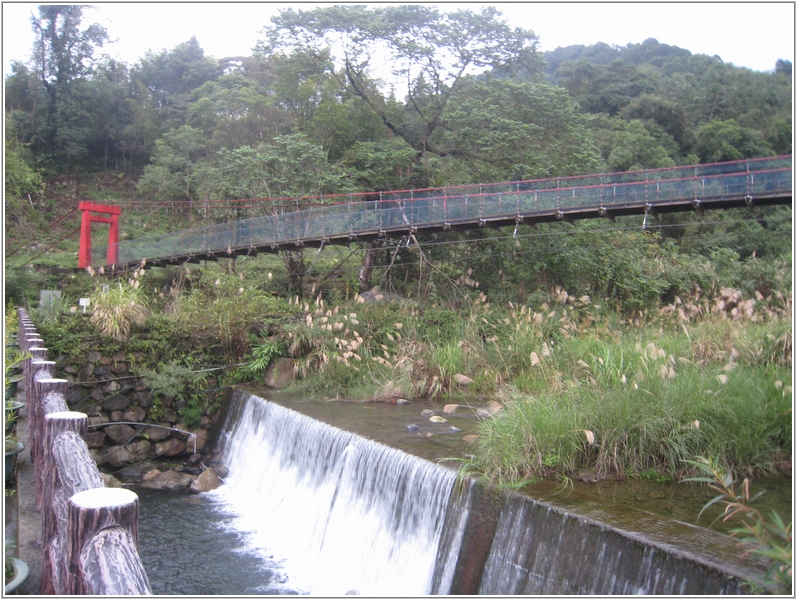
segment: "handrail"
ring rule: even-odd
[[[384,235],[389,231],[414,230],[428,228],[450,228],[453,224],[482,226],[491,221],[513,219],[520,223],[534,215],[553,214],[560,219],[572,213],[580,213],[580,218],[589,218],[598,214],[584,214],[594,207],[603,217],[613,211],[648,210],[659,205],[681,210],[715,199],[752,200],[754,196],[791,194],[792,156],[786,156],[618,173],[584,175],[546,179],[359,194],[369,199],[354,200],[356,194],[315,196],[324,203],[308,208],[119,242],[117,255],[120,265],[160,259],[231,254],[240,248],[279,247],[292,242],[299,246],[308,239],[322,243],[331,239],[355,239],[359,236]],[[106,256],[104,249],[98,247],[96,259]],[[347,202],[328,202],[346,196]]]

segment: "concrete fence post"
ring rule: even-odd
[[[55,362],[43,359],[33,358],[29,364],[28,384],[25,393],[27,411],[28,429],[31,458],[33,462],[36,482],[36,508],[41,509],[41,486],[40,482],[41,474],[43,448],[42,444],[43,436],[43,415],[41,407],[41,395],[38,389],[37,382],[41,380],[54,378],[55,372]],[[34,356],[38,355],[37,349],[33,349]],[[42,354],[46,357],[46,348]],[[66,390],[64,385],[63,394]]]
[[[103,481],[95,465],[93,469],[83,461],[70,459],[70,455],[80,451],[83,437],[87,431],[88,417],[83,413],[64,411],[66,412],[52,412],[45,416],[44,447],[52,450],[43,453],[42,500],[42,536],[43,566],[40,593],[48,595],[61,595],[67,592],[68,569],[66,535],[67,509],[67,494],[59,474],[58,462],[63,462],[71,475],[63,477],[73,488],[76,481],[80,490],[102,486]],[[63,456],[64,449],[72,446],[72,451]],[[78,469],[77,475],[72,471]]]
[[[68,525],[69,543],[69,595],[152,595],[149,582],[138,554],[138,524],[139,500],[135,493],[126,489],[104,487],[77,493],[69,499]]]
[[[40,371],[36,373],[31,387],[26,393],[28,412],[28,427],[31,457],[33,461],[36,487],[36,508],[41,510],[43,493],[42,483],[44,463],[44,457],[49,451],[49,447],[45,445],[44,433],[44,420],[48,412],[58,412],[67,410],[65,399],[68,387],[68,381],[64,379],[54,379],[55,361],[33,361],[36,365],[41,367]],[[49,409],[45,407],[45,400],[49,404]]]

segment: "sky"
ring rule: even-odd
[[[718,55],[724,62],[760,71],[772,70],[778,58],[794,61],[795,29],[795,4],[791,2],[647,3],[643,2],[579,3],[554,2],[550,3],[508,2],[493,4],[501,11],[510,25],[531,29],[539,38],[542,51],[575,44],[591,45],[600,42],[622,46],[649,38],[690,50],[694,54]],[[106,27],[112,41],[100,51],[132,65],[149,51],[169,50],[195,35],[206,55],[220,58],[250,54],[264,27],[270,24],[270,17],[286,7],[309,9],[319,5],[306,3],[162,2],[100,2],[84,12],[83,26],[96,22]],[[34,37],[30,25],[30,14],[38,14],[37,3],[2,2],[4,74],[12,61],[29,61]],[[489,3],[439,3],[441,10],[463,8],[474,10]]]

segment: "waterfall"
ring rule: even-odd
[[[236,527],[249,533],[250,549],[281,557],[293,589],[316,595],[342,595],[350,591],[369,596],[402,596],[430,594],[433,584],[442,591],[450,580],[450,570],[435,577],[435,567],[447,506],[457,476],[448,469],[318,421],[258,397],[239,392],[234,395],[219,445],[229,471],[226,484],[218,493],[238,516]],[[450,547],[457,552],[456,542]]]
[[[331,426],[238,389],[232,395],[216,449],[229,472],[225,485],[214,492],[235,516],[231,527],[246,534],[248,552],[259,553],[278,574],[268,586],[290,593],[336,596],[351,594],[404,597],[433,594],[535,595],[570,594],[659,594],[711,595],[741,592],[740,580],[763,572],[749,557],[742,557],[732,540],[721,534],[625,506],[613,509],[564,499],[556,506],[515,493],[502,491],[469,479],[458,481],[454,473],[441,466]]]

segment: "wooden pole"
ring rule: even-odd
[[[77,493],[69,499],[68,529],[69,535],[69,594],[78,595],[152,595],[150,585],[137,551],[138,541],[138,520],[139,501],[136,493],[122,488],[100,488]]]

